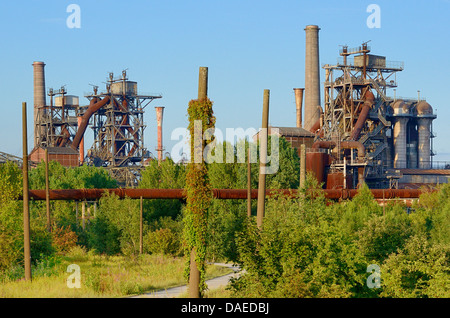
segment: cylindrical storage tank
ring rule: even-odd
[[[329,189],[344,189],[344,188],[348,189],[353,187],[353,179],[351,175],[347,175],[345,179],[345,185],[344,182],[344,177],[343,173],[337,172],[335,173],[331,173],[327,174],[327,179],[326,188]]]
[[[121,95],[137,95],[137,82],[131,81],[119,81],[121,82],[116,82],[111,84],[111,93]]]
[[[412,169],[416,169],[417,167],[418,156],[417,153],[417,142],[415,141],[410,142],[412,143],[407,144],[407,167]]]
[[[418,118],[418,136],[419,140],[418,145],[418,155],[419,169],[431,169],[431,159],[430,136],[431,138],[430,128],[432,119],[428,118]]]
[[[394,159],[394,168],[406,168],[407,166],[406,144],[407,140],[406,127],[409,118],[403,117],[397,117],[394,125],[393,134],[394,152],[395,150]]]
[[[306,34],[305,51],[305,101],[303,125],[304,129],[309,131],[319,118],[320,115],[317,106],[320,106],[320,76],[319,53],[319,32],[320,28],[316,25],[309,25],[304,28]]]
[[[329,154],[321,152],[310,152],[306,153],[306,170],[313,173],[319,183],[323,183],[326,181],[325,178],[325,168],[329,163]]]
[[[418,118],[418,153],[419,169],[431,169],[431,150],[430,146],[431,130],[431,122],[434,118],[429,116],[433,115],[432,108],[430,104],[423,100],[419,102],[416,106],[416,110]]]

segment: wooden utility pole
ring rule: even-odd
[[[262,124],[261,128],[262,128],[259,134],[260,156],[260,162],[259,177],[258,190],[257,213],[257,224],[258,228],[262,228],[263,219],[265,211],[266,175],[267,150],[268,132],[268,119],[269,107],[270,91],[267,89],[264,90],[263,101]]]
[[[250,145],[249,143],[248,154],[247,175],[247,215],[250,219],[251,215],[251,166],[250,153],[251,153],[250,149]]]
[[[200,298],[200,273],[196,259],[196,251],[195,247],[191,250],[190,259],[190,272],[189,279],[188,294],[190,298]],[[208,80],[208,67],[200,67],[199,70],[198,96],[198,100],[202,100],[207,98]],[[201,157],[203,162],[203,147],[202,145]]]
[[[28,156],[27,133],[27,110],[26,103],[23,101],[22,105],[23,144],[23,213],[24,235],[24,258],[25,276],[25,280],[30,281],[32,280],[31,269],[31,260],[30,237],[30,227],[29,204],[29,193],[28,170]]]
[[[82,229],[85,230],[85,220],[86,204],[86,200],[83,200],[82,203]]]
[[[302,188],[305,186],[306,178],[306,146],[305,144],[301,144],[300,149],[300,188]]]
[[[140,246],[140,254],[143,254],[143,198],[141,195],[140,200]]]
[[[48,148],[46,148],[45,151],[45,176],[46,196],[46,202],[47,222],[47,228],[48,232],[51,232],[51,220],[50,209],[49,190],[49,163]]]

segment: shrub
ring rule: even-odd
[[[65,227],[61,226],[62,227],[52,226],[52,244],[57,254],[64,254],[76,246],[77,241],[78,237],[69,227]]]

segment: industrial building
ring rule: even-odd
[[[325,70],[323,106],[320,102],[319,33],[320,28],[314,24],[305,27],[305,88],[294,88],[297,113],[296,127],[280,129],[279,134],[285,137],[300,152],[300,143],[307,144],[306,169],[314,173],[319,182],[323,183],[325,188],[356,188],[364,182],[372,188],[414,188],[424,185],[433,186],[450,180],[450,169],[435,169],[432,159],[434,154],[432,147],[433,134],[432,123],[437,116],[433,113],[433,109],[424,98],[410,99],[395,97],[396,73],[404,69],[403,62],[387,61],[385,56],[370,54],[371,49],[366,42],[355,48],[342,47],[336,64],[325,64],[321,67]],[[388,89],[394,89],[394,97],[388,96]],[[299,136],[293,138],[292,133],[296,129]],[[304,108],[301,102],[305,95]],[[312,133],[309,137],[305,132]]]
[[[137,82],[129,81],[125,70],[120,77],[115,78],[113,73],[109,74],[105,91],[99,93],[98,86],[93,86],[93,92],[85,96],[89,101],[89,105],[84,106],[80,105],[78,96],[68,95],[65,86],[58,90],[49,89],[47,94],[49,98],[49,104],[46,98],[44,62],[33,62],[34,76],[34,147],[29,156],[31,162],[39,162],[44,159],[45,149],[48,149],[49,159],[57,161],[65,166],[78,166],[84,163],[106,168],[115,179],[123,186],[136,186],[140,171],[147,162],[152,159],[152,154],[144,146],[144,109],[154,100],[163,97],[159,95],[139,95],[137,88]],[[162,161],[162,123],[163,107],[156,107],[158,135],[158,159]],[[84,135],[88,126],[94,131],[94,141],[90,148],[85,151]]]
[[[309,24],[305,29],[305,69],[304,88],[294,88],[296,111],[296,127],[269,127],[269,134],[275,133],[286,138],[300,155],[300,145],[306,144],[306,167],[327,189],[346,188],[356,188],[364,182],[372,188],[414,188],[448,182],[450,178],[450,167],[438,167],[433,161],[433,122],[436,118],[432,107],[423,97],[411,98],[396,97],[395,92],[397,85],[396,74],[404,70],[404,63],[389,61],[385,56],[372,54],[367,42],[355,48],[344,46],[340,49],[337,63],[321,65],[325,75],[322,83],[320,78],[319,43],[319,26]],[[93,92],[86,95],[90,105],[81,106],[78,96],[68,95],[64,86],[57,90],[50,89],[46,95],[44,62],[34,62],[34,148],[30,155],[30,160],[39,162],[43,157],[44,149],[49,149],[49,158],[67,166],[75,166],[85,163],[106,168],[124,186],[135,186],[143,166],[153,159],[152,153],[144,147],[144,111],[149,104],[160,96],[138,94],[137,83],[129,80],[125,70],[119,78],[109,73],[105,91],[99,92],[98,86],[93,86]],[[157,120],[157,160],[163,160],[162,131],[162,122],[164,107],[155,107]],[[88,126],[93,130],[94,143],[85,151],[84,135]],[[323,84],[323,97],[319,91]]]

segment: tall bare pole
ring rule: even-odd
[[[143,254],[143,198],[141,195],[140,200],[140,246],[140,254]]]
[[[23,213],[24,235],[24,256],[25,276],[25,280],[31,281],[32,277],[31,272],[31,260],[30,237],[30,227],[29,204],[29,193],[28,170],[28,161],[27,128],[27,106],[25,102],[22,103],[23,133]]]
[[[265,170],[267,159],[267,152],[268,130],[268,118],[269,108],[270,90],[266,89],[264,91],[263,99],[262,128],[259,135],[260,147],[260,166],[259,177],[258,190],[257,213],[257,225],[260,229],[262,226],[265,210],[266,178]]]
[[[195,248],[192,248],[190,256],[190,268],[189,283],[188,294],[190,298],[200,298],[200,273],[196,260],[195,262],[196,256],[196,252]],[[199,70],[198,96],[198,100],[202,100],[207,97],[208,81],[208,67],[200,67]]]
[[[300,188],[302,188],[305,186],[306,178],[306,146],[305,144],[301,144],[300,149]]]
[[[47,222],[47,228],[48,232],[51,232],[51,222],[50,207],[50,203],[49,196],[50,198],[49,191],[49,165],[48,148],[46,148],[45,151],[45,176],[46,196],[46,202]]]
[[[251,166],[250,153],[251,153],[250,149],[250,145],[249,143],[248,154],[247,175],[247,215],[250,219],[251,215]]]

